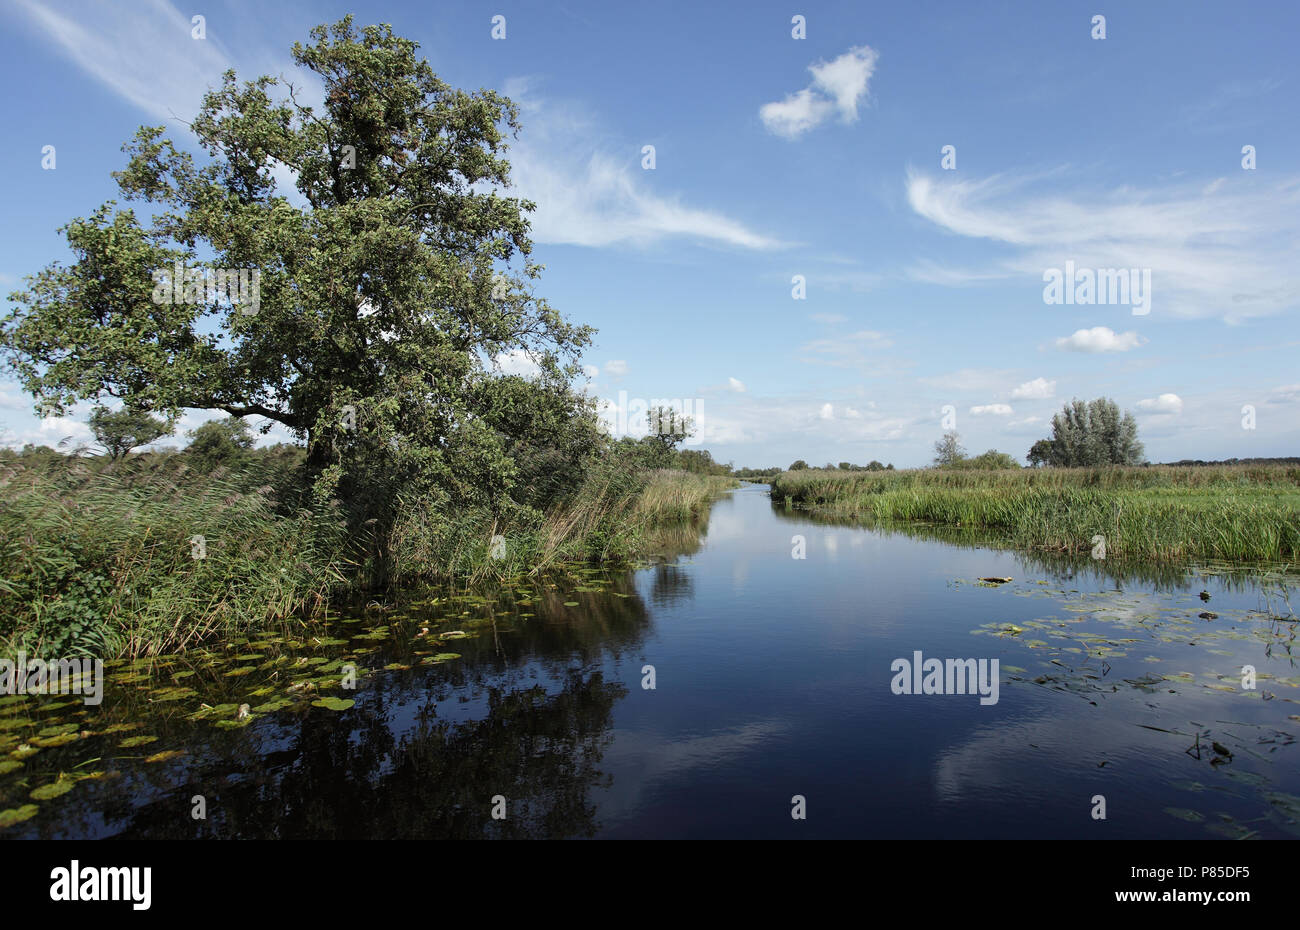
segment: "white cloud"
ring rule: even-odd
[[[835,324],[842,323],[847,321],[847,317],[840,314],[828,313],[814,313],[809,316],[813,321],[826,324]]]
[[[747,390],[745,384],[741,381],[733,377],[728,377],[728,386],[731,391],[739,393],[743,393]]]
[[[826,420],[833,419],[833,405],[830,403],[824,403],[821,408],[819,415],[821,419]]]
[[[1036,416],[1031,416],[1007,422],[1009,428],[1032,426],[1042,421],[1043,418]]]
[[[819,96],[810,88],[806,88],[779,101],[767,103],[760,107],[759,115],[768,130],[785,138],[794,139],[828,119],[834,111],[834,104]]]
[[[600,370],[597,366],[589,364],[583,364],[583,371],[589,379],[596,379],[600,373]]]
[[[1294,275],[1293,244],[1300,232],[1300,177],[1259,184],[1252,178],[1232,178],[1210,185],[1191,183],[1158,190],[1119,188],[1110,191],[1063,194],[1026,193],[1026,188],[1043,177],[966,179],[909,173],[906,182],[907,199],[915,213],[956,234],[1017,245],[1017,255],[994,264],[992,272],[1012,272],[1032,280],[1025,285],[1041,292],[1043,272],[1071,260],[1079,268],[1136,268],[1152,272],[1151,312],[1184,317],[1221,316],[1229,322],[1284,311],[1300,303],[1300,287]]]
[[[215,24],[209,21],[206,39],[192,39],[190,13],[182,13],[166,0],[145,0],[137,4],[68,4],[59,12],[30,0],[18,0],[18,5],[38,33],[88,75],[153,118],[190,133],[188,122],[197,112],[207,91],[220,85],[225,71],[234,67],[245,80],[266,73],[289,75],[296,89],[299,102],[319,110],[324,98],[323,87],[315,74],[297,69],[291,62],[260,50],[245,53],[242,61],[235,61],[213,30]],[[271,169],[279,192],[299,207],[306,203],[296,189],[296,172],[277,161]]]
[[[1178,414],[1182,412],[1183,406],[1183,400],[1175,393],[1163,393],[1156,398],[1139,400],[1135,406],[1140,410],[1153,413],[1166,414]]]
[[[604,366],[604,373],[608,376],[619,378],[624,376],[629,372],[629,367],[626,361],[622,360],[608,360]]]
[[[1013,414],[1013,410],[1009,405],[997,403],[995,404],[972,406],[968,411],[973,415],[987,415],[1007,416]]]
[[[1145,342],[1134,330],[1119,334],[1104,326],[1098,326],[1090,329],[1080,329],[1068,337],[1064,337],[1056,339],[1056,347],[1062,350],[1093,353],[1112,352],[1123,352],[1136,348]]]
[[[69,16],[29,0],[18,0],[18,5],[33,24],[82,70],[157,120],[166,120],[194,115],[208,86],[219,83],[222,73],[233,65],[214,36],[201,41],[192,39],[190,19],[164,0],[148,0],[146,15],[137,7],[94,4]]]
[[[846,53],[829,62],[820,62],[808,68],[813,74],[815,86],[832,98],[843,119],[847,122],[857,121],[858,102],[867,95],[869,82],[874,72],[880,54],[866,45],[853,47]]]
[[[1013,390],[1011,394],[1012,399],[1050,399],[1055,395],[1056,381],[1040,377],[1030,381],[1023,383]]]
[[[845,124],[857,121],[859,101],[867,97],[870,81],[879,57],[876,51],[865,45],[855,47],[829,62],[820,61],[808,67],[814,79],[808,87],[789,95],[784,100],[761,105],[758,114],[768,130],[787,139],[794,139],[824,122],[837,111]]]
[[[536,242],[600,247],[623,244],[646,245],[674,237],[708,241],[753,250],[777,249],[785,244],[717,211],[683,203],[680,198],[658,193],[661,185],[649,183],[640,165],[638,143],[636,160],[628,160],[626,140],[608,138],[605,130],[582,109],[567,102],[541,99],[530,91],[528,81],[517,79],[505,82],[508,94],[520,107],[522,130],[518,139],[512,142],[509,159],[514,193],[538,204],[531,218],[531,235]]]

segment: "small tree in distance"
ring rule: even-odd
[[[254,440],[247,425],[239,418],[231,416],[206,422],[189,433],[192,440],[183,452],[192,460],[195,467],[202,471],[210,471],[220,466],[229,466],[241,459],[254,446]]]
[[[965,449],[961,446],[959,434],[953,430],[944,434],[943,438],[934,444],[935,455],[934,464],[941,467],[954,465],[966,458]]]
[[[172,428],[162,421],[146,413],[125,408],[115,411],[102,406],[96,407],[89,418],[89,425],[96,439],[113,461],[123,458],[133,449],[148,444],[170,433]]]
[[[1053,437],[1036,442],[1027,456],[1031,464],[1042,463],[1059,467],[1096,467],[1110,465],[1134,466],[1144,462],[1144,447],[1137,437],[1137,424],[1131,412],[1121,413],[1117,404],[1108,398],[1099,398],[1087,403],[1076,399],[1066,405],[1052,420]]]

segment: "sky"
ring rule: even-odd
[[[486,3],[369,2],[356,12],[357,25],[385,22],[416,42],[440,78],[463,89],[496,88],[520,104],[522,129],[509,154],[516,194],[533,200],[534,259],[547,266],[536,291],[571,320],[597,327],[583,388],[604,401],[611,429],[636,431],[636,411],[656,399],[688,403],[698,431],[691,444],[739,467],[879,461],[906,468],[930,463],[935,440],[952,427],[972,454],[996,447],[1021,459],[1065,401],[1107,396],[1134,413],[1151,461],[1300,455],[1300,262],[1299,6],[1293,3],[1106,2],[617,4],[494,1]],[[9,143],[0,148],[0,294],[69,251],[57,227],[119,195],[109,173],[125,164],[121,148],[140,125],[164,125],[180,147],[197,150],[186,124],[223,71],[295,76],[290,46],[352,10],[342,3],[205,3],[0,1],[0,110]],[[0,443],[88,442],[88,403],[63,418],[39,419],[18,384],[0,375]],[[188,411],[174,444],[213,412]],[[503,370],[528,370],[527,358],[501,359]],[[193,38],[195,13],[204,16],[204,38]]]

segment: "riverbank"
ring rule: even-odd
[[[992,471],[925,469],[890,472],[841,472],[813,470],[782,473],[772,480],[772,498],[819,512],[865,520],[912,521],[996,530],[1017,548],[1076,553],[1104,552],[1106,558],[1175,561],[1197,558],[1250,562],[1286,562],[1300,560],[1300,468],[1284,466],[1181,467],[1154,466],[1137,468],[996,470]]]
[[[451,513],[413,507],[403,512],[385,541],[349,538],[336,514],[312,506],[297,490],[295,457],[269,455],[202,474],[177,455],[144,455],[113,463],[94,458],[8,454],[0,464],[0,654],[134,656],[179,652],[193,644],[245,634],[367,595],[375,585],[366,572],[367,560],[381,544],[388,570],[384,586],[521,574],[575,561],[622,562],[645,554],[653,528],[691,518],[735,483],[732,479],[673,471],[611,467],[594,469],[576,495],[560,508],[501,525],[482,512]]]

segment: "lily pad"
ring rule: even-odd
[[[184,750],[166,750],[147,757],[143,760],[147,763],[154,763],[167,761],[186,754]]]
[[[342,711],[352,708],[355,704],[355,700],[332,697],[325,697],[312,702],[312,705],[336,711]]]
[[[38,811],[38,806],[34,804],[26,804],[21,807],[0,811],[0,829],[8,828],[13,825],[27,820],[34,816]]]
[[[123,740],[119,743],[119,748],[132,748],[152,743],[159,738],[155,735],[142,735],[140,736],[130,737]]]

